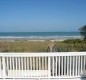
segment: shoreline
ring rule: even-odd
[[[57,41],[60,42],[58,41],[63,41],[69,39],[83,39],[81,38],[62,38],[60,39],[61,38],[57,39],[50,38],[52,39],[45,39],[47,38],[43,39],[34,39],[26,38],[28,39],[24,38],[2,38],[4,39],[0,38],[0,42],[9,42],[22,41],[31,41],[35,42],[40,41],[38,42],[42,41],[40,42],[49,41],[53,42]]]
[[[49,40],[45,39],[27,39],[29,40],[23,39],[0,39],[0,42],[10,42],[23,41],[27,41],[38,42],[51,41],[51,42],[60,41],[64,41],[64,39],[58,39],[60,40],[56,39],[52,40],[48,39]]]

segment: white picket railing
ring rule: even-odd
[[[46,78],[50,79],[53,78],[74,78],[85,77],[84,74],[85,76],[86,66],[86,52],[57,52],[55,53],[53,52],[49,53],[0,53],[0,78],[4,79],[8,78],[11,79],[16,78],[14,79],[19,78]]]

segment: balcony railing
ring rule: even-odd
[[[82,76],[83,78],[85,74],[84,74],[86,70],[86,52],[60,52],[62,53],[58,52],[54,53],[56,52],[49,52],[47,53],[0,53],[0,78],[10,78],[8,79],[13,78],[75,78],[79,77],[78,78]]]

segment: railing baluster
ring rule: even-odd
[[[32,57],[32,70],[34,70],[34,57]]]
[[[63,67],[64,69],[63,60],[63,55],[61,58],[61,64],[62,62],[61,67],[61,74],[63,77],[63,69],[64,71]]]
[[[72,64],[73,68],[72,73],[74,77],[75,73],[74,75],[75,72],[75,68],[74,70],[75,64],[75,57],[73,55],[73,66]]]
[[[0,72],[2,70],[1,67],[2,66],[1,57],[0,58]],[[1,78],[1,73],[0,76]]]
[[[8,56],[6,59],[6,76],[9,76],[8,72],[9,68],[8,60]]]
[[[66,75],[66,55],[64,58],[64,75]]]
[[[29,71],[30,69],[30,57],[28,57],[29,63],[28,61],[29,67]]]
[[[71,75],[71,55],[70,57],[70,77]]]
[[[14,68],[14,57],[12,57],[12,61],[13,67],[13,77],[15,77]]]
[[[41,71],[43,67],[42,64],[43,64],[42,61],[42,56],[40,60],[41,62]]]
[[[57,67],[58,69],[57,65],[58,67],[57,62],[57,55],[56,57],[56,73],[55,71],[56,75],[54,76],[57,76]]]
[[[69,76],[69,56],[67,56],[67,76]]]
[[[50,62],[50,57],[48,57],[48,77],[49,79],[51,75],[51,71],[50,67],[51,65],[50,64],[51,60]]]
[[[78,67],[78,77],[80,74],[80,57],[79,55]]]
[[[77,59],[77,55],[76,58],[76,69],[75,73],[76,71],[75,76],[77,76],[77,67],[78,69],[77,64],[78,66]]]
[[[10,59],[10,70],[9,68],[10,72],[12,72],[12,67],[11,60],[11,56]],[[10,73],[10,77],[12,77],[12,73]]]
[[[44,57],[42,57],[42,70],[44,70]]]
[[[36,65],[36,70],[38,70],[38,57],[36,57],[36,63],[35,61]]]
[[[81,75],[82,73],[82,55],[81,58],[81,65],[80,63],[81,67]]]
[[[18,74],[17,69],[17,56],[15,59],[16,64],[15,62],[16,66],[16,69],[15,67],[16,73],[16,78],[17,76],[17,72]]]
[[[27,56],[27,64],[26,62],[27,66],[27,70],[29,70],[29,61]]]
[[[41,60],[40,62],[41,58],[40,60],[41,57],[39,57],[39,70],[41,70]]]
[[[44,57],[44,70],[46,70],[46,65],[47,67],[46,62],[46,57]]]
[[[5,61],[5,57],[2,57],[3,65],[3,77],[5,80],[6,76],[6,72]]]
[[[86,68],[85,70],[86,63],[85,58],[86,56],[84,56],[84,69],[83,69],[85,72]]]
[[[60,76],[60,66],[61,68],[60,63],[60,55],[59,58],[59,78]]]
[[[22,61],[21,65],[23,66],[21,66],[22,72],[21,70],[22,75],[21,76],[23,77],[24,66],[23,57],[21,57],[21,63]]]
[[[26,76],[26,57],[24,57],[24,68],[25,72],[24,72]]]
[[[0,59],[0,71],[2,71],[1,67],[2,65],[1,60],[1,56]],[[2,77],[1,73],[0,76],[1,77]]]
[[[30,57],[30,70],[32,70],[32,57]]]
[[[19,60],[18,66],[19,64],[18,68],[19,66],[19,78],[21,75],[20,64],[20,57],[18,57],[18,62]]]
[[[53,65],[52,63],[53,67],[52,70],[53,74],[52,72],[54,78],[54,64],[55,66],[54,61],[54,56],[53,58]]]
[[[46,70],[45,67],[46,66],[45,63],[45,56],[44,59],[44,70]]]
[[[35,59],[35,71],[36,69],[36,65],[37,61],[36,63],[36,57],[34,57]]]

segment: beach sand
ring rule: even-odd
[[[43,42],[44,41],[53,41],[51,42],[59,41],[63,41],[67,39],[28,39],[24,38],[26,39],[22,38],[21,39],[15,38],[8,39],[10,38],[3,38],[5,39],[0,39],[0,42],[8,42],[12,41],[10,42],[21,41],[35,41],[33,42],[39,41]]]

